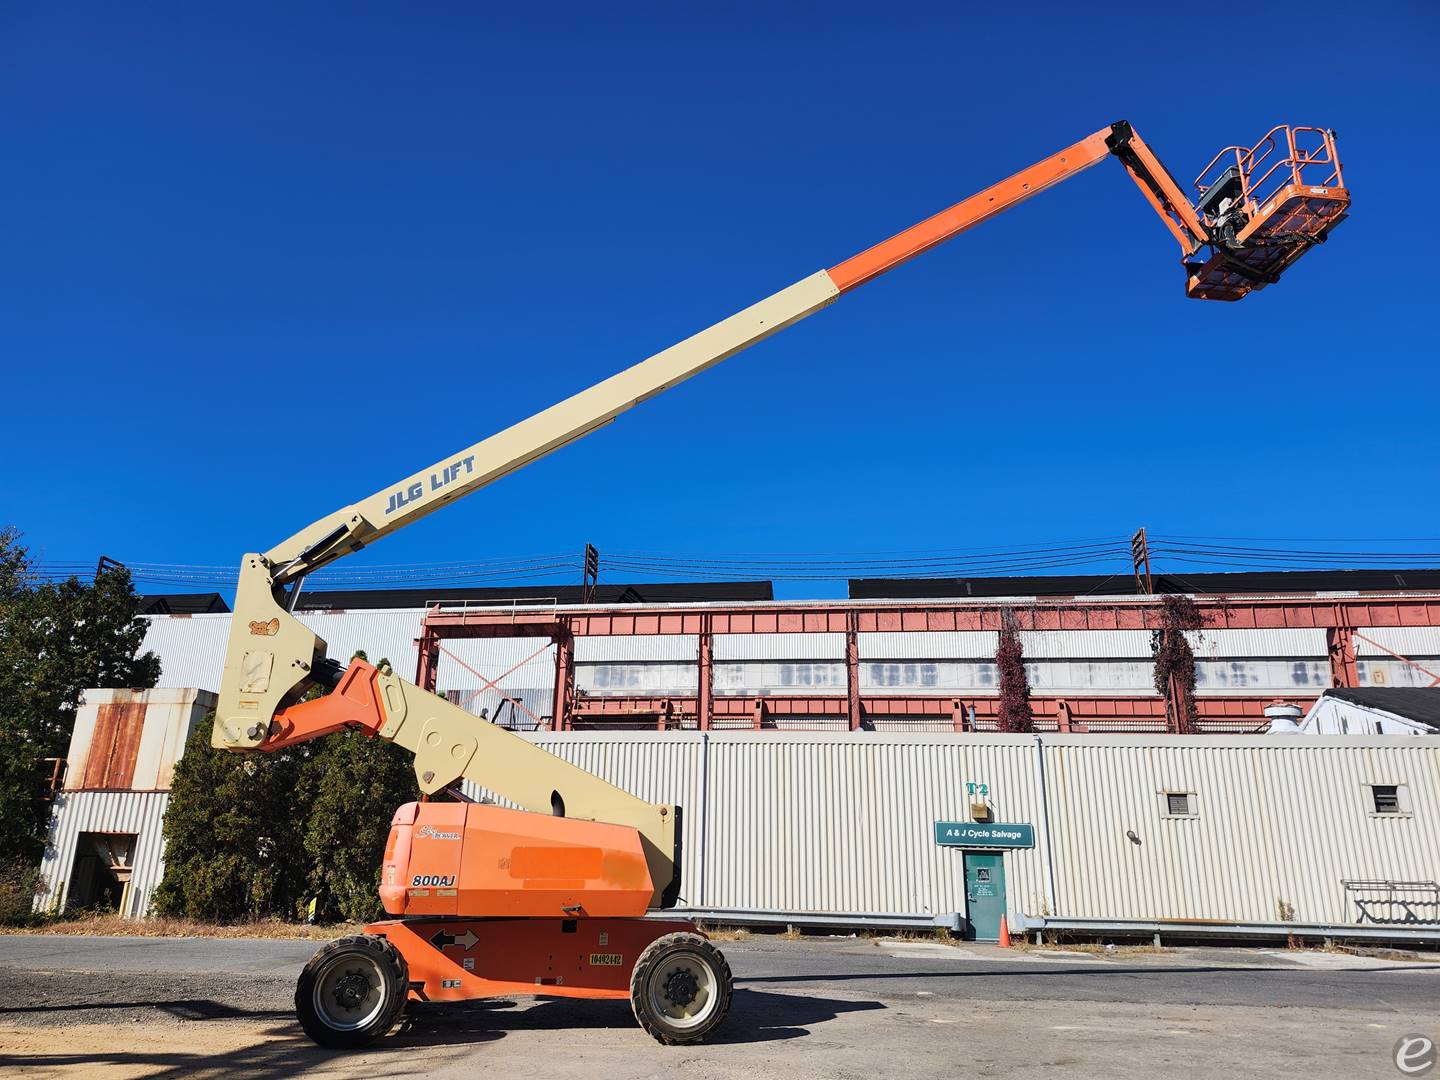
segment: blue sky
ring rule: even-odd
[[[1117,165],[1108,162],[845,298],[832,308],[622,418],[620,422],[355,557],[355,565],[458,561],[581,548],[669,553],[832,552],[1001,547],[1133,531],[1256,537],[1440,537],[1434,222],[1424,194],[1440,169],[1433,129],[1440,17],[1429,3],[1250,5],[1243,29],[1213,13],[1170,22],[1152,5],[509,5],[8,5],[0,15],[0,194],[7,220],[0,272],[0,342],[8,401],[0,521],[19,525],[42,560],[225,564],[850,254],[1114,120],[1128,117],[1183,181],[1220,149],[1288,120],[1338,129],[1353,217],[1277,286],[1236,306],[1184,300],[1176,246]],[[789,595],[832,593],[841,586],[791,584]]]

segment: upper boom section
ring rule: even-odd
[[[822,270],[687,339],[559,403],[394,484],[306,528],[265,553],[276,569],[275,584],[283,584],[353,551],[507,475],[610,422],[621,413],[699,373],[831,303],[839,293],[828,274]]]

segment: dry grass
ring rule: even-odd
[[[873,938],[873,944],[880,945],[888,941],[906,941],[936,943],[957,947],[966,943],[946,929],[938,928],[934,930],[903,930],[869,931],[862,934]]]
[[[63,918],[20,927],[0,927],[0,934],[35,934],[128,936],[143,937],[189,937],[327,940],[360,930],[361,924],[344,924],[323,926],[286,922],[276,919],[265,919],[226,925],[179,918],[158,917],[136,920],[123,919],[113,914],[92,914],[73,918]]]
[[[711,926],[697,923],[697,927],[709,938],[714,941],[744,941],[750,937],[751,933],[748,929],[741,927]]]
[[[1153,944],[1109,945],[1097,942],[1049,942],[1038,946],[1029,941],[1017,938],[1012,941],[1012,949],[1024,952],[1065,952],[1114,957],[1170,953],[1176,950],[1162,946],[1158,947]]]

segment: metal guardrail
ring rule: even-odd
[[[1219,939],[1273,939],[1364,940],[1440,944],[1440,924],[1396,925],[1271,922],[1231,922],[1200,920],[1131,920],[1047,917],[1010,913],[1011,933],[1040,935],[1061,933],[1151,938],[1158,943],[1165,938],[1209,937]],[[968,926],[962,913],[807,912],[741,908],[684,908],[653,911],[647,917],[660,919],[677,918],[721,925],[765,925],[867,929],[946,929],[961,934]]]
[[[1045,933],[1077,933],[1121,936],[1152,937],[1157,943],[1165,937],[1180,938],[1192,937],[1351,940],[1367,940],[1440,944],[1440,924],[1418,925],[1397,925],[1272,922],[1236,922],[1176,920],[1125,920],[1082,918],[1057,918],[1016,915],[1011,930],[1017,933],[1036,933],[1042,941]]]
[[[811,912],[732,908],[674,908],[650,912],[647,917],[659,919],[677,918],[722,925],[774,925],[802,927],[925,929],[947,929],[958,933],[965,927],[965,918],[958,913],[924,914]]]

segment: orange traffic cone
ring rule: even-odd
[[[998,948],[1011,948],[1011,938],[1008,926],[1008,921],[1006,916],[1002,914],[999,926]]]

